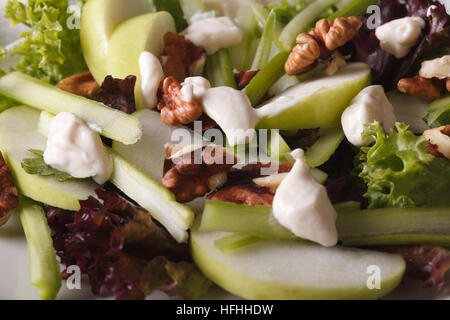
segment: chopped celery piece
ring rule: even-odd
[[[292,151],[289,146],[277,130],[272,130],[268,132],[267,154],[272,160],[276,161],[280,161],[281,162],[286,161],[285,155],[290,152]]]
[[[249,84],[244,90],[251,102],[253,106],[257,105],[261,99],[265,96],[268,91],[285,73],[284,66],[287,59],[289,55],[289,52],[280,52],[268,62],[266,66],[260,70],[260,72],[253,78]]]
[[[157,221],[161,223],[178,242],[186,242],[189,236],[188,232],[194,221],[194,213],[186,206],[177,202],[173,194],[158,182],[145,174],[114,151],[109,149],[109,152],[113,161],[114,169],[112,176],[110,180],[114,185],[148,211]]]
[[[262,239],[245,235],[234,234],[216,240],[214,243],[215,247],[221,251],[225,253],[226,253],[240,249],[259,242],[263,240]]]
[[[22,103],[53,114],[57,114],[61,112],[71,112],[88,123],[93,124],[101,130],[101,134],[113,140],[119,141],[125,144],[134,144],[139,140],[142,134],[142,129],[139,120],[133,116],[108,107],[100,103],[66,92],[46,83],[19,72],[11,72],[0,79],[0,93]]]
[[[294,18],[283,30],[280,35],[280,40],[283,45],[284,49],[290,51],[294,45],[296,37],[301,33],[308,31],[314,23],[322,14],[327,8],[337,3],[339,0],[316,0],[309,5]]]
[[[435,101],[429,106],[427,117],[426,115],[425,120],[429,126],[433,128],[442,126],[450,124],[450,96],[445,97]]]
[[[427,208],[405,209],[389,208],[373,210],[355,210],[353,206],[337,206],[338,212],[337,227],[340,240],[346,245],[358,246],[371,245],[396,245],[417,244],[450,245],[450,208]],[[249,206],[231,203],[215,201],[207,201],[201,220],[200,231],[222,231],[233,232],[266,239],[295,240],[302,240],[280,225],[273,216],[271,207],[259,206]]]
[[[254,59],[252,65],[251,70],[261,70],[266,65],[270,58],[272,47],[273,42],[274,44],[275,34],[275,29],[274,31],[276,20],[276,13],[272,10],[268,16],[267,21],[265,25],[263,34],[261,39]]]
[[[328,174],[321,170],[316,168],[311,168],[311,173],[316,182],[321,183],[319,184],[323,184],[327,181],[328,177]]]
[[[21,223],[27,240],[31,283],[39,289],[39,293],[41,300],[51,300],[55,299],[61,286],[61,281],[60,267],[56,257],[56,254],[51,236],[51,231],[48,225],[46,216],[42,207],[36,203],[20,195],[19,202],[19,206],[18,211]]]
[[[266,25],[270,14],[270,12],[261,4],[256,3],[254,0],[249,0],[250,7],[253,11],[255,17],[260,27],[265,28]],[[274,25],[274,33],[273,43],[275,44],[279,51],[284,51],[285,49],[282,44],[279,40],[279,37],[283,29],[283,27],[281,23],[276,19],[275,18]]]
[[[295,76],[290,76],[286,74],[280,78],[272,87],[269,91],[270,94],[275,96],[280,94],[289,88],[300,83],[299,79]]]
[[[342,7],[337,11],[330,15],[327,19],[329,20],[333,20],[340,17],[346,17],[355,16],[360,17],[366,13],[368,7],[372,5],[376,5],[379,1],[380,0],[351,0]]]
[[[251,66],[251,62],[255,54],[257,45],[255,47],[255,41],[259,44],[259,39],[255,39],[256,35],[257,26],[257,22],[251,8],[247,7],[241,7],[238,12],[236,19],[237,24],[238,24],[243,32],[243,39],[240,44],[229,49],[232,62],[234,68],[238,70],[250,70]]]
[[[236,82],[234,76],[234,72],[228,48],[224,48],[216,52],[215,54],[208,56],[205,69],[205,73],[206,77],[211,83],[212,87],[228,86],[237,89]]]
[[[354,210],[360,210],[361,206],[361,203],[356,201],[349,201],[345,202],[339,203],[334,206],[337,211],[344,211],[346,212]]]
[[[317,141],[305,152],[305,156],[306,162],[310,167],[317,167],[327,162],[335,152],[338,148],[344,139],[345,135],[341,128],[335,128],[337,129],[332,129],[322,134],[318,141]]]
[[[203,0],[178,0],[180,1],[180,5],[184,14],[184,17],[190,25],[192,23],[191,18],[195,15],[201,13],[205,11],[205,6]]]

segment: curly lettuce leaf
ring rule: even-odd
[[[450,166],[448,160],[436,157],[428,153],[426,148],[427,142],[423,136],[416,136],[409,130],[406,124],[396,123],[396,131],[392,129],[388,137],[383,131],[378,123],[367,125],[363,135],[367,137],[373,137],[376,141],[374,145],[370,147],[362,148],[359,157],[361,162],[360,167],[361,171],[359,175],[369,187],[365,196],[369,201],[369,208],[397,207],[401,208],[412,207],[446,207],[450,206],[449,192],[450,188]]]
[[[12,49],[12,54],[22,57],[20,61],[14,68],[36,78],[45,80],[51,83],[56,83],[60,80],[71,75],[78,73],[87,69],[81,50],[79,29],[72,26],[70,22],[74,20],[74,15],[73,11],[69,9],[69,0],[29,0],[27,5],[16,0],[9,0],[5,7],[5,17],[11,20],[13,26],[20,24],[25,25],[30,30],[23,32],[20,36],[23,40]],[[80,6],[84,1],[77,1]]]

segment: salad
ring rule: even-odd
[[[0,50],[0,57],[17,62],[0,70],[0,229],[15,214],[20,218],[28,245],[31,283],[38,288],[41,299],[55,299],[64,280],[69,279],[75,267],[88,278],[93,295],[142,300],[156,290],[187,299],[203,298],[216,285],[236,296],[248,299],[377,299],[386,296],[410,276],[422,280],[423,286],[443,290],[450,263],[450,8],[448,1],[418,0],[297,0],[293,1],[143,0],[30,0],[26,3],[9,0],[3,11],[12,24],[26,28],[16,43]]]

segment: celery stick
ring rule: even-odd
[[[369,6],[377,4],[380,0],[351,0],[342,7],[327,18],[329,20],[333,20],[340,17],[346,17],[355,16],[360,17],[366,13],[367,9]]]
[[[215,247],[221,251],[225,253],[226,253],[240,249],[259,242],[263,240],[261,238],[251,237],[247,235],[234,234],[221,238],[217,239],[214,243]]]
[[[206,68],[205,73],[206,73],[206,77],[211,83],[212,87],[228,86],[237,89],[236,81],[235,81],[233,68],[228,48],[224,48],[212,55],[207,58]]]
[[[284,67],[286,61],[289,55],[289,52],[281,52],[270,60],[264,68],[253,78],[249,84],[244,90],[251,102],[253,106],[257,105],[259,101],[263,98],[270,88],[285,74]]]
[[[250,7],[251,7],[259,25],[260,25],[263,29],[266,24],[270,13],[269,12],[263,5],[255,3],[255,1],[253,0],[249,0]],[[279,51],[283,51],[286,49],[282,46],[284,45],[279,41],[279,37],[283,29],[283,27],[281,23],[276,19],[275,18],[274,25],[274,33],[275,33],[273,41],[274,43],[277,47]]]
[[[239,70],[250,70],[251,66],[251,62],[255,54],[256,46],[254,45],[255,41],[259,44],[259,39],[255,39],[256,35],[257,26],[257,22],[251,8],[247,7],[241,7],[238,12],[236,19],[237,24],[238,24],[243,32],[243,39],[240,44],[234,47],[230,48],[230,54],[232,62],[233,67]]]
[[[426,115],[425,120],[429,126],[433,128],[442,126],[450,124],[450,95],[445,97],[437,100],[432,103],[429,107],[427,117]]]
[[[33,201],[20,195],[18,212],[25,234],[27,240],[30,270],[30,277],[31,283],[39,289],[39,293],[41,300],[51,300],[55,299],[61,286],[61,281],[60,267],[57,260],[50,229],[48,225],[46,216],[42,207]]]
[[[0,93],[22,103],[53,114],[57,114],[61,112],[70,112],[76,115],[88,123],[93,124],[101,130],[101,134],[107,137],[125,144],[134,144],[139,140],[142,134],[142,129],[139,120],[133,116],[108,107],[102,104],[61,90],[49,84],[19,72],[11,72],[0,79]]]
[[[326,132],[320,137],[318,141],[305,152],[305,156],[306,162],[310,167],[317,167],[327,162],[335,152],[338,148],[344,139],[345,135],[340,127]]]
[[[344,245],[360,246],[369,245],[398,245],[415,244],[450,245],[450,208],[426,208],[404,209],[390,208],[371,210],[356,210],[352,207],[337,206],[338,212],[337,227],[340,239]],[[279,224],[273,216],[271,207],[259,206],[248,206],[231,203],[212,201],[207,201],[204,211],[201,218],[200,231],[227,231],[267,239],[294,240],[301,240]]]
[[[157,221],[161,223],[178,242],[186,242],[189,236],[188,232],[194,221],[194,213],[186,206],[177,202],[173,194],[158,182],[152,179],[111,149],[108,149],[113,161],[114,169],[113,174],[110,180],[114,185],[148,211]]]
[[[328,177],[328,174],[321,170],[316,168],[311,168],[311,173],[316,182],[321,183],[319,184],[323,184],[327,181]]]
[[[251,69],[254,70],[260,70],[266,65],[270,58],[272,47],[273,41],[275,37],[275,32],[274,27],[275,29],[276,16],[275,12],[272,10],[269,15],[265,24],[264,31],[254,58]]]
[[[291,50],[295,43],[295,40],[298,34],[308,31],[320,15],[329,7],[337,3],[339,0],[317,0],[313,2],[296,16],[283,30],[280,35],[280,40],[283,45],[284,50]]]

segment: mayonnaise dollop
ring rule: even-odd
[[[425,61],[422,63],[421,68],[419,74],[421,77],[428,78],[432,78],[437,77],[435,78],[443,79],[450,78],[450,55],[445,55],[445,56],[431,60]]]
[[[156,56],[149,52],[145,51],[140,54],[139,60],[139,64],[141,76],[141,90],[144,102],[146,108],[153,109],[155,108],[158,102],[157,92],[161,82],[164,78],[164,74],[163,69],[159,60]]]
[[[315,181],[311,174],[310,169],[303,158],[304,153],[302,149],[297,149],[292,154],[296,161],[292,169],[289,173],[283,180],[276,191],[273,203],[273,215],[280,224],[291,231],[298,237],[316,242],[323,246],[330,247],[336,245],[338,240],[338,235],[336,227],[337,214],[329,199],[325,187]]]
[[[183,97],[186,101],[190,101],[194,99],[201,101],[203,97],[207,90],[211,88],[211,84],[206,78],[198,76],[199,77],[190,77],[186,78],[182,84],[182,88],[181,90]]]
[[[112,173],[113,167],[110,157],[105,149],[98,133],[92,130],[87,124],[71,113],[63,112],[53,118],[50,125],[46,149],[44,153],[44,160],[47,164],[56,169],[67,173],[76,178],[84,178],[93,177],[94,181],[100,184],[104,184],[110,177]]]
[[[385,94],[383,87],[378,85],[374,85],[365,88],[355,97],[348,108],[344,112],[341,119],[343,129],[347,139],[355,146],[360,147],[371,143],[373,139],[369,137],[363,138],[362,135],[365,125],[377,121],[381,123],[383,128],[387,132],[395,126],[396,118],[392,104],[390,103]]]
[[[213,54],[222,48],[227,48],[238,44],[242,41],[243,34],[242,30],[228,17],[221,17],[217,18],[209,18],[197,21],[190,25],[183,33],[185,37],[196,45],[205,48],[205,49],[209,55]]]
[[[375,35],[380,41],[380,45],[383,50],[393,55],[399,59],[405,57],[409,52],[417,43],[420,37],[422,30],[425,26],[425,21],[419,17],[404,17],[404,18],[393,20],[382,25],[376,29]]]
[[[257,113],[253,107],[247,95],[241,91],[228,87],[216,87],[206,91],[203,96],[203,106],[205,113],[219,125],[225,133],[230,146],[245,144],[252,140],[255,133],[254,129],[259,119]]]

